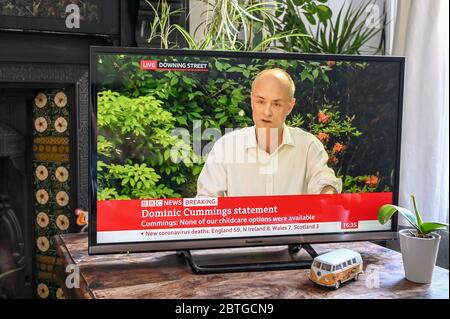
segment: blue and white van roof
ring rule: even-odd
[[[337,265],[346,261],[353,258],[357,257],[361,258],[360,254],[352,250],[348,249],[339,249],[320,255],[314,259],[317,261],[331,265]]]

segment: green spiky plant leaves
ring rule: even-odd
[[[421,216],[417,207],[415,196],[411,195],[413,201],[414,209],[414,213],[409,210],[405,208],[394,205],[388,204],[382,206],[379,210],[378,215],[378,219],[381,224],[384,224],[388,222],[396,212],[399,212],[414,228],[417,232],[417,237],[428,237],[429,234],[437,230],[445,229],[448,227],[448,223],[434,222],[424,222]]]

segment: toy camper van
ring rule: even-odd
[[[360,254],[352,250],[346,249],[338,249],[319,256],[315,258],[311,267],[310,275],[309,279],[314,282],[322,286],[333,287],[337,289],[345,282],[352,279],[356,281],[361,273],[363,273],[363,262]]]

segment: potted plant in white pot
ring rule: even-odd
[[[419,283],[431,283],[433,271],[435,265],[441,236],[434,231],[448,228],[448,224],[437,222],[423,222],[422,218],[418,210],[415,197],[411,195],[414,207],[414,213],[405,208],[393,205],[383,205],[379,210],[378,215],[378,219],[381,224],[388,222],[395,213],[398,212],[403,215],[406,219],[413,227],[413,229],[404,229],[399,231],[400,246],[401,250],[406,278],[411,281]]]

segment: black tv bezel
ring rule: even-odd
[[[112,243],[101,244],[97,243],[96,230],[96,190],[95,186],[97,175],[96,169],[97,165],[96,124],[96,83],[95,79],[96,71],[96,55],[101,54],[128,54],[137,55],[196,56],[234,58],[289,59],[324,61],[362,61],[366,62],[377,61],[399,63],[399,86],[397,110],[398,114],[397,141],[394,175],[395,184],[393,192],[393,203],[398,205],[400,159],[402,124],[402,116],[405,64],[405,58],[396,56],[373,56],[351,55],[317,54],[266,52],[251,52],[169,49],[114,47],[91,46],[89,58],[89,104],[90,108],[89,115],[89,160],[90,166],[88,174],[89,178],[89,219],[88,250],[89,254],[123,253],[128,252],[147,252],[204,249],[288,245],[292,244],[342,242],[375,240],[373,241],[391,240],[397,238],[398,224],[398,218],[397,214],[392,218],[391,230],[312,234],[292,235],[278,235],[259,237],[219,238],[196,239],[161,241]]]

